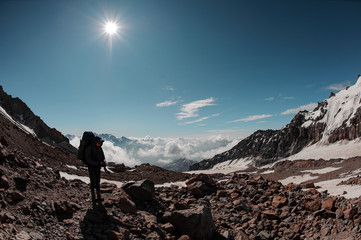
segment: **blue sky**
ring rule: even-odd
[[[16,1],[0,1],[0,83],[9,94],[20,98],[49,125],[67,134],[79,134],[85,130],[124,136],[142,137],[148,135],[155,137],[173,137],[200,136],[221,133],[239,137],[245,136],[258,129],[279,129],[290,121],[299,107],[309,108],[328,97],[331,91],[336,91],[354,83],[361,70],[361,1],[287,0],[185,1],[81,1]],[[104,23],[108,20],[116,21],[119,27],[117,36],[110,37],[104,34]]]

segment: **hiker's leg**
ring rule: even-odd
[[[96,186],[95,184],[97,195],[97,199],[100,200],[104,200],[101,198],[100,187],[100,176],[101,170],[100,172],[100,167],[99,167],[96,172],[96,184],[95,182]]]
[[[90,181],[91,196],[93,201],[95,200],[95,196],[96,180],[96,168],[94,171],[94,167],[89,166],[88,168]]]

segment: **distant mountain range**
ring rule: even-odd
[[[252,159],[252,164],[256,166],[260,166],[280,160],[298,153],[307,146],[318,144],[319,146],[332,144],[342,140],[351,141],[361,137],[361,78],[359,74],[356,84],[335,94],[331,93],[330,97],[322,102],[312,111],[301,111],[294,117],[288,125],[279,130],[259,130],[241,141],[231,149],[215,156],[209,159],[204,160],[191,166],[190,170],[210,169],[217,164],[230,160],[243,159]]]
[[[181,158],[181,159],[174,160],[174,161],[170,163],[163,166],[162,167],[168,170],[174,171],[177,172],[183,172],[188,171],[189,167],[198,162],[184,158]]]

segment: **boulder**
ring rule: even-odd
[[[123,194],[119,196],[118,201],[118,207],[125,213],[135,213],[137,210],[135,203],[131,200],[130,200],[128,196],[124,194]]]
[[[214,234],[215,230],[215,225],[213,221],[211,210],[207,207],[203,206],[197,206],[191,209],[182,210],[178,210],[173,212],[166,212],[163,217],[164,220],[169,222],[175,227],[175,231],[182,235],[187,235],[196,240],[202,240],[213,239]]]
[[[321,203],[319,199],[315,199],[317,200],[313,200],[306,203],[305,206],[306,210],[313,211],[313,212],[319,210],[321,206]]]
[[[22,177],[14,177],[13,180],[14,180],[16,189],[22,192],[26,191],[27,185],[29,181],[29,179]]]
[[[133,198],[137,200],[144,201],[151,201],[155,195],[155,191],[154,184],[152,181],[148,180],[144,180],[140,181],[127,183],[122,187],[126,193],[130,195]]]
[[[113,169],[114,172],[125,172],[126,171],[126,167],[123,163],[121,164],[116,164]]]
[[[10,186],[9,180],[3,175],[2,177],[1,175],[0,182],[0,188],[3,188],[8,189]]]
[[[210,195],[216,192],[217,190],[215,181],[209,176],[205,174],[200,174],[194,177],[193,177],[186,182],[187,188],[190,193],[194,196],[198,198],[202,197],[206,195]]]
[[[281,196],[275,196],[272,201],[272,206],[276,208],[279,208],[286,205],[288,201],[287,197]]]
[[[328,198],[328,199],[322,202],[322,204],[321,208],[326,208],[324,209],[332,210],[334,209],[335,199],[331,198]]]

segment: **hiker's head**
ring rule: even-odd
[[[104,141],[104,140],[99,137],[96,137],[95,140],[96,146],[101,147],[99,146],[103,146],[102,145]]]

